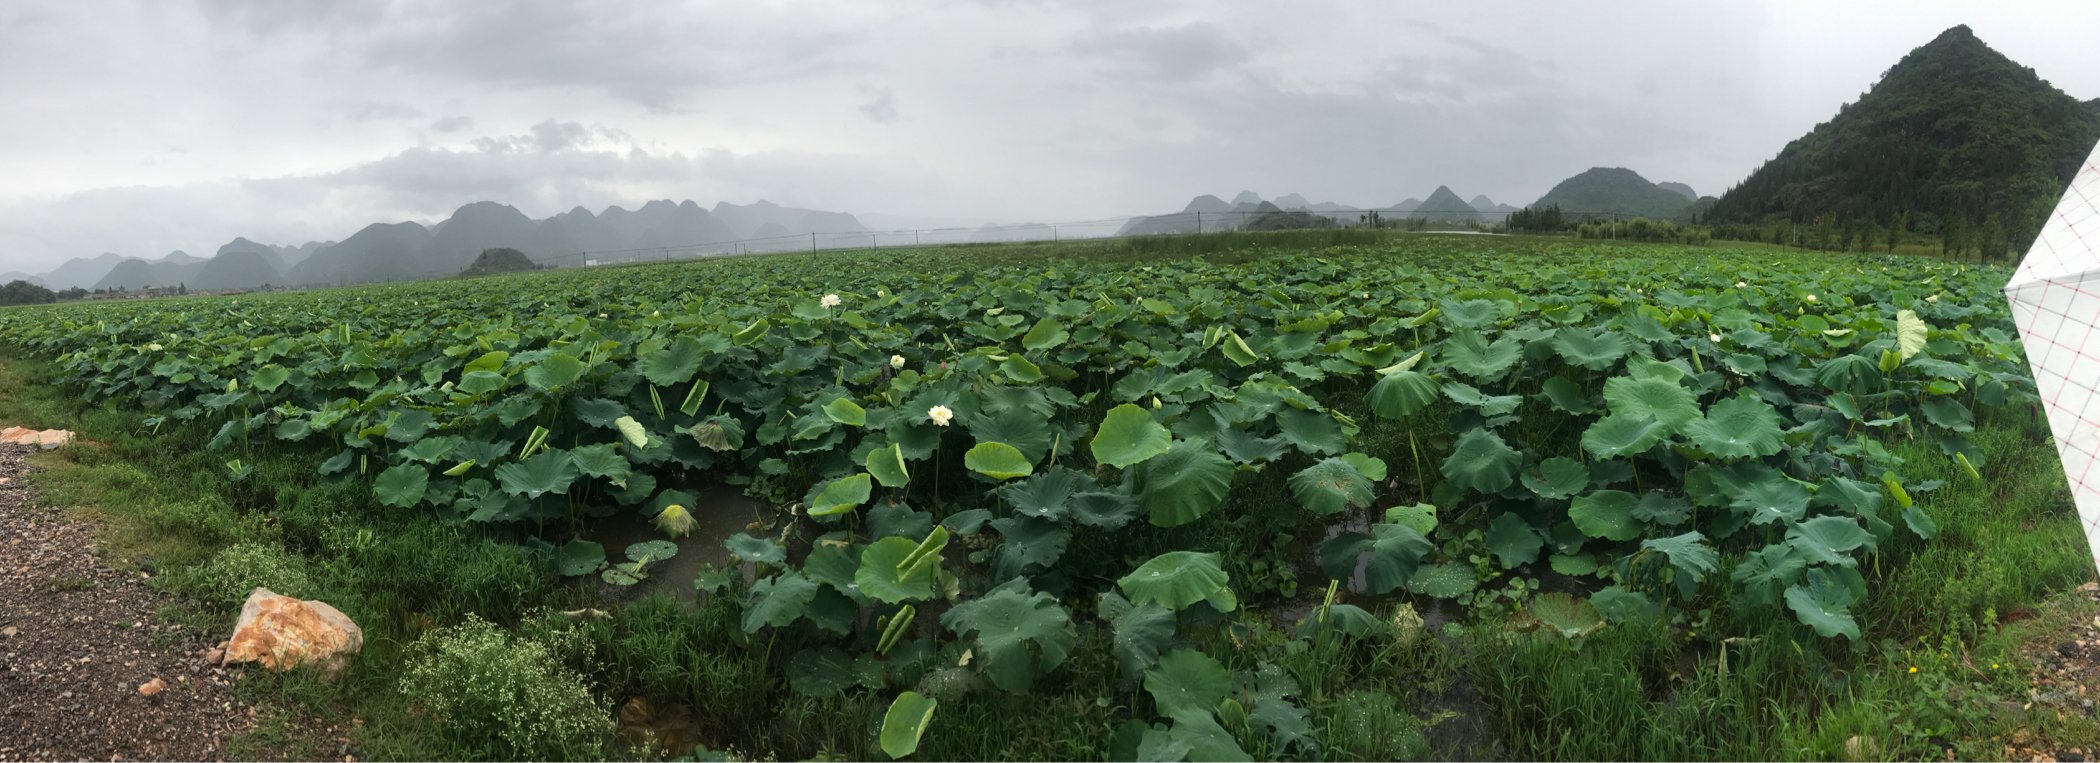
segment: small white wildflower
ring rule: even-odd
[[[1928,303],[1937,303],[1940,299],[1940,294],[1933,294],[1925,298]]]
[[[949,425],[953,418],[954,414],[952,410],[944,405],[935,405],[928,410],[928,417],[935,425],[944,427]]]
[[[1722,337],[1716,333],[1710,333],[1709,336],[1710,341],[1717,344],[1722,340]]]
[[[900,355],[892,355],[889,360],[889,364],[892,369],[902,369],[906,362],[904,357]]]
[[[827,308],[831,308],[836,307],[841,304],[842,300],[837,294],[826,294],[820,300],[820,306]]]
[[[1805,296],[1805,302],[1813,303],[1817,301],[1817,296],[1813,294],[1809,294]]]
[[[147,345],[147,349],[150,351],[157,352],[161,351],[165,348],[158,342]]]
[[[1735,288],[1741,289],[1747,287],[1747,282],[1739,281],[1735,283]]]

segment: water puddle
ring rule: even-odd
[[[722,542],[729,537],[771,520],[776,511],[744,496],[737,486],[718,485],[698,491],[698,500],[690,509],[696,523],[690,535],[671,540],[640,512],[626,511],[593,522],[584,537],[605,546],[609,563],[626,563],[625,549],[632,544],[645,541],[670,540],[679,548],[676,557],[647,566],[648,577],[634,586],[617,586],[599,582],[600,593],[616,598],[628,598],[660,593],[682,602],[693,602],[697,595],[692,582],[704,568],[727,569],[738,565]]]

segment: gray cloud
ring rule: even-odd
[[[876,89],[861,86],[860,91],[863,95],[871,96],[871,100],[857,107],[861,113],[873,122],[884,124],[895,123],[899,117],[895,104],[893,91],[888,88]]]
[[[1060,221],[1179,209],[1191,195],[1252,189],[1358,204],[1388,204],[1442,185],[1520,205],[1589,165],[1622,166],[1717,193],[1865,90],[1888,65],[1956,22],[2081,99],[2100,97],[2100,70],[2090,66],[2080,30],[2100,28],[2100,4],[1997,7],[1984,19],[1959,0],[1917,0],[1898,15],[1865,0],[1786,6],[1626,0],[1619,14],[1518,0],[1477,0],[1463,8],[1312,0],[1296,3],[1080,0],[926,0],[906,3],[517,0],[346,3],[328,0],[29,0],[0,4],[0,90],[23,119],[0,121],[0,270],[43,270],[71,255],[208,250],[239,234],[276,244],[343,237],[373,220],[437,220],[464,203],[492,198],[536,214],[657,198],[773,202],[901,216]]]
[[[473,126],[474,120],[470,117],[456,115],[443,117],[430,124],[430,130],[440,133],[454,133],[469,129]]]

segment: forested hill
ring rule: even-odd
[[[1842,107],[1836,116],[1790,144],[1742,183],[1721,196],[1706,218],[1719,224],[1784,221],[1886,229],[1893,224],[1921,234],[1947,234],[1987,254],[2024,251],[2080,164],[2100,138],[2100,108],[2059,91],[2035,73],[1990,48],[1965,26],[1956,26],[1908,54],[1857,102]]]

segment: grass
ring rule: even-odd
[[[804,643],[791,636],[746,636],[730,599],[684,604],[652,597],[612,607],[552,578],[514,536],[376,505],[363,480],[320,480],[311,454],[274,449],[239,454],[255,472],[235,481],[202,430],[145,427],[136,413],[87,402],[51,383],[51,366],[0,357],[0,423],[76,429],[84,442],[37,458],[32,488],[100,525],[103,552],[119,564],[147,571],[169,596],[168,619],[206,633],[224,633],[250,587],[332,602],[366,628],[366,652],[338,682],[303,673],[244,672],[240,696],[273,709],[228,754],[260,758],[335,755],[305,730],[321,724],[345,729],[361,758],[649,757],[648,749],[536,733],[549,722],[467,694],[442,704],[432,698],[453,688],[487,689],[492,696],[553,697],[601,716],[637,706],[685,743],[753,758],[882,758],[875,738],[890,696],[906,687],[941,699],[939,716],[920,746],[921,759],[1089,759],[1130,757],[1146,725],[1160,722],[1138,677],[1121,675],[1108,633],[1088,628],[1065,663],[1027,697],[970,686],[956,646],[892,668],[888,688],[817,699],[797,694],[785,678]],[[1365,759],[1478,758],[1598,759],[1995,758],[2015,732],[2084,747],[2100,740],[2100,725],[2021,709],[2032,647],[2093,610],[2059,594],[2093,577],[2049,439],[2038,418],[2008,412],[1972,434],[1984,478],[1969,477],[1929,442],[1891,441],[1912,479],[1945,482],[1918,499],[1939,530],[1932,544],[1891,536],[1867,564],[1874,594],[1859,615],[1865,638],[1855,644],[1810,638],[1788,617],[1734,617],[1725,605],[1607,629],[1578,641],[1514,629],[1493,609],[1462,623],[1419,628],[1386,602],[1364,600],[1394,631],[1359,640],[1285,638],[1293,624],[1243,616],[1181,631],[1240,671],[1274,663],[1288,675],[1316,744],[1269,751],[1276,757]],[[1281,484],[1254,480],[1234,499],[1249,509],[1189,531],[1201,547],[1225,550],[1248,601],[1316,602],[1325,576],[1301,571],[1307,583],[1291,591],[1292,517],[1260,508],[1287,504]],[[1232,256],[1398,235],[1373,230],[1133,239],[1108,246],[1103,257]],[[1360,445],[1399,472],[1420,470],[1415,453],[1445,432],[1370,425]],[[1108,534],[1075,539],[1066,567],[1101,572],[1158,549]],[[1726,602],[1727,580],[1708,580],[1708,601]]]

